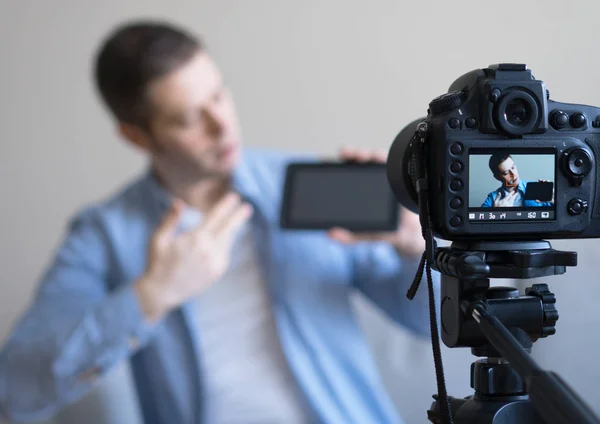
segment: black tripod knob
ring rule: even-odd
[[[537,297],[542,301],[543,309],[543,328],[540,337],[546,337],[555,334],[555,326],[559,316],[558,312],[555,306],[556,300],[556,295],[550,292],[547,284],[535,284],[526,289],[526,295]]]
[[[471,368],[471,387],[475,390],[477,394],[484,396],[512,396],[526,393],[525,383],[514,369],[506,362],[502,362],[502,360],[497,358],[488,358],[472,363]]]

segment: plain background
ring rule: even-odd
[[[37,280],[64,231],[66,219],[83,206],[109,194],[142,171],[146,160],[117,137],[114,126],[98,102],[90,80],[92,54],[104,34],[123,19],[142,17],[166,18],[190,27],[202,35],[222,69],[236,98],[246,144],[334,156],[342,145],[387,149],[403,126],[425,114],[430,100],[446,91],[453,80],[467,71],[499,62],[522,62],[531,66],[536,77],[547,82],[553,100],[599,105],[598,1],[463,1],[372,0],[368,2],[333,0],[278,1],[274,0],[163,1],[153,0],[57,1],[0,0],[0,66],[1,120],[0,193],[3,199],[0,233],[0,254],[3,277],[0,281],[0,336],[5,338],[19,313],[28,305]],[[556,335],[535,344],[534,353],[543,366],[557,371],[600,413],[600,368],[597,364],[600,291],[596,267],[600,244],[596,239],[553,242],[554,247],[579,251],[579,265],[564,275],[544,279],[557,294],[560,316]],[[424,411],[430,404],[436,386],[429,344],[409,338],[403,330],[392,326],[367,304],[357,298],[357,307],[387,387],[408,423],[425,423]],[[137,414],[127,384],[127,369],[121,368],[107,379],[101,395],[65,411],[60,422],[87,422],[135,423]],[[467,350],[443,349],[450,395],[470,395],[468,371],[472,357]]]
[[[481,155],[478,154],[469,156],[469,207],[481,207],[481,205],[491,191],[495,191],[500,187],[501,183],[493,176],[488,164],[490,156],[489,154]],[[541,155],[527,154],[511,154],[518,171],[520,180],[525,181],[536,181],[540,178],[554,183],[555,169],[555,156],[546,154]]]

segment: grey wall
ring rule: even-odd
[[[144,158],[118,140],[114,128],[97,101],[90,83],[90,58],[101,36],[113,25],[126,18],[144,16],[170,18],[195,29],[204,36],[236,96],[247,144],[333,155],[342,144],[387,149],[397,132],[411,120],[426,113],[429,100],[446,91],[453,79],[474,68],[503,61],[528,63],[537,77],[545,80],[554,99],[576,103],[599,104],[597,37],[599,3],[595,0],[566,2],[556,0],[485,2],[480,0],[432,1],[372,0],[368,2],[333,0],[308,0],[293,2],[258,0],[171,1],[145,0],[84,2],[75,0],[40,1],[28,0],[0,0],[0,135],[3,149],[0,158],[0,191],[3,201],[0,223],[0,257],[4,277],[0,280],[0,338],[4,338],[17,316],[28,304],[34,285],[64,229],[65,220],[75,209],[112,191],[141,170]],[[557,370],[600,412],[600,370],[596,363],[599,289],[595,260],[600,248],[596,240],[555,243],[560,247],[581,251],[579,266],[562,277],[547,279],[559,296],[560,319],[556,336],[536,344],[535,353],[544,366]],[[358,298],[357,307],[386,384],[408,422],[422,422],[436,384],[429,345],[412,340]],[[134,423],[136,414],[127,386],[127,369],[121,368],[104,383],[109,388],[66,411],[61,422],[95,422]],[[469,395],[468,367],[471,357],[465,350],[444,351],[450,394]]]

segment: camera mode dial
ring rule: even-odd
[[[559,318],[558,312],[555,306],[556,301],[556,297],[554,293],[550,292],[547,284],[533,284],[532,287],[528,287],[526,290],[526,295],[537,297],[542,301],[543,311],[543,328],[540,337],[546,337],[555,334],[555,328],[556,322]]]
[[[432,100],[429,105],[429,110],[432,115],[437,115],[445,113],[453,110],[461,106],[467,99],[469,93],[462,91],[458,90],[456,91],[452,91],[439,96]]]

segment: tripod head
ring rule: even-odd
[[[488,313],[497,317],[508,329],[514,329],[514,334],[529,352],[533,343],[542,337],[546,337],[555,333],[555,324],[558,319],[558,313],[555,307],[556,299],[545,284],[536,284],[526,290],[526,296],[520,298],[518,289],[511,287],[490,287],[490,278],[504,278],[521,279],[563,274],[568,266],[576,266],[577,253],[557,251],[551,248],[549,242],[502,242],[454,243],[448,248],[437,248],[432,266],[441,273],[442,291],[441,311],[442,327],[442,340],[447,347],[471,347],[473,355],[492,357],[499,356],[468,312],[460,309],[479,300],[486,304]]]
[[[556,251],[545,241],[528,242],[498,242],[454,243],[448,248],[436,248],[430,259],[431,266],[441,273],[441,314],[442,340],[447,347],[470,347],[473,355],[484,358],[473,363],[471,367],[471,386],[475,391],[474,395],[463,399],[448,397],[448,406],[455,423],[502,424],[534,424],[572,422],[598,423],[591,411],[559,377],[552,373],[546,373],[535,364],[529,355],[534,341],[555,334],[555,324],[559,317],[555,305],[556,299],[545,284],[534,284],[526,289],[525,296],[520,296],[518,289],[511,287],[490,287],[490,278],[503,278],[522,279],[564,274],[567,266],[577,266],[577,256],[575,252]],[[441,399],[434,395],[435,400],[429,412],[429,420],[434,423],[443,423]]]

